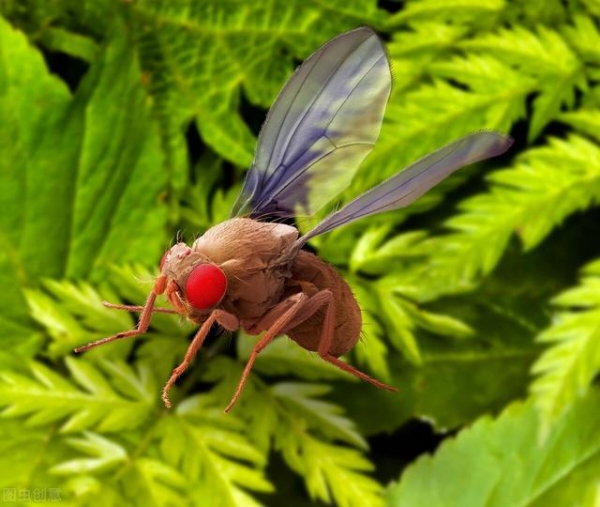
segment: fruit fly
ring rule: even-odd
[[[280,93],[269,113],[260,133],[254,161],[248,172],[230,219],[209,229],[190,246],[179,241],[163,255],[158,276],[144,306],[106,305],[114,308],[141,312],[137,327],[77,348],[79,352],[119,339],[143,334],[147,331],[153,312],[178,313],[200,326],[180,365],[175,368],[164,388],[162,398],[166,406],[170,407],[169,390],[193,359],[214,323],[231,332],[240,329],[251,335],[262,335],[253,348],[236,390],[225,411],[229,411],[237,401],[258,355],[275,337],[284,334],[309,351],[316,351],[322,359],[375,386],[392,391],[396,389],[373,378],[338,358],[357,344],[361,329],[360,308],[348,285],[332,267],[315,255],[301,248],[312,238],[366,216],[407,206],[460,167],[501,154],[511,146],[512,138],[496,132],[484,131],[469,135],[421,159],[328,216],[310,231],[301,236],[295,227],[281,223],[264,221],[262,217],[292,217],[297,214],[312,215],[348,185],[362,161],[372,149],[378,137],[392,82],[389,62],[381,42],[373,31],[363,27],[338,36],[321,47],[300,66]],[[155,308],[156,297],[163,294],[173,308]]]

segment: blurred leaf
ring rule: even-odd
[[[259,505],[242,489],[267,492],[272,490],[272,486],[264,477],[262,469],[265,463],[265,459],[240,432],[226,427],[219,428],[212,422],[206,421],[203,411],[207,408],[206,404],[198,404],[194,407],[187,404],[186,408],[178,411],[180,416],[164,419],[161,424],[161,451],[167,463],[180,470],[187,479],[194,482],[194,496],[198,499],[219,499],[219,505]],[[221,418],[227,417],[220,413]]]
[[[480,332],[468,340],[459,340],[423,335],[419,342],[422,355],[422,364],[414,365],[396,355],[391,355],[389,361],[392,383],[401,390],[397,393],[388,393],[365,384],[342,386],[336,387],[331,398],[340,400],[365,434],[394,431],[411,418],[416,417],[427,419],[439,430],[453,429],[489,411],[497,411],[507,403],[525,394],[528,380],[529,367],[540,351],[532,342],[534,332],[523,326],[518,317],[508,313],[502,313],[502,307],[488,305],[480,293],[461,303],[466,309],[464,315]]]
[[[312,384],[286,383],[279,383],[273,388],[272,392],[287,405],[293,405],[295,411],[311,421],[308,423],[330,438],[343,440],[359,448],[366,449],[367,445],[365,441],[356,431],[351,421],[341,415],[342,409],[336,405],[313,398],[327,393],[332,389],[326,386]]]
[[[600,339],[600,261],[597,260],[586,267],[580,285],[564,292],[554,298],[553,302],[558,311],[552,324],[538,336],[538,341],[551,345],[533,365],[532,372],[538,376],[531,386],[531,392],[540,409],[546,425],[559,416],[572,402],[585,393],[600,368],[600,348],[598,344]]]
[[[567,505],[594,505],[598,490],[597,476],[600,470],[600,407],[597,393],[591,393],[572,406],[551,431],[543,443],[538,439],[539,419],[534,403],[516,403],[509,406],[496,421],[486,417],[478,421],[470,428],[444,443],[434,456],[424,456],[403,473],[399,484],[393,484],[388,491],[388,505],[432,506],[441,503],[448,506]]]
[[[88,432],[84,432],[84,438],[71,438],[66,441],[72,447],[93,457],[85,458],[76,459],[61,463],[51,468],[51,473],[59,475],[81,474],[85,473],[102,471],[119,466],[126,460],[126,451],[120,446],[98,435]]]
[[[280,337],[272,342],[269,346],[262,351],[256,360],[255,366],[256,370],[270,376],[282,376],[292,374],[308,380],[333,379],[346,379],[352,382],[352,377],[335,366],[321,359],[317,354],[304,349],[287,337]],[[244,360],[248,358],[258,338],[240,332],[237,342],[237,349],[239,357]]]
[[[73,97],[59,79],[49,73],[38,51],[31,47],[22,34],[0,19],[0,76],[3,86],[0,96],[0,113],[4,119],[0,133],[3,155],[0,164],[0,205],[3,211],[0,221],[0,282],[14,289],[0,297],[0,322],[3,340],[15,331],[29,325],[26,305],[19,288],[34,285],[38,277],[92,276],[100,280],[110,262],[147,261],[156,259],[164,242],[165,213],[158,201],[158,195],[167,178],[161,167],[158,134],[152,127],[149,103],[139,84],[140,71],[125,37],[114,37],[99,60],[93,65]]]
[[[149,415],[156,399],[156,384],[141,365],[135,374],[124,364],[120,364],[119,369],[113,369],[111,382],[88,362],[67,358],[66,365],[79,386],[74,386],[71,382],[39,363],[30,364],[32,379],[20,373],[6,371],[0,372],[0,404],[7,407],[1,414],[6,417],[29,415],[28,424],[38,426],[65,419],[68,415],[68,420],[61,428],[61,432],[75,432],[83,429],[95,427],[102,431],[117,431],[122,429],[139,427]]]
[[[304,59],[321,44],[338,33],[355,27],[357,23],[375,22],[382,17],[371,0],[362,0],[349,5],[339,0],[322,5],[297,2],[262,4],[241,4],[235,0],[220,2],[196,2],[188,0],[175,3],[168,0],[141,1],[130,4],[141,60],[149,76],[149,88],[156,101],[156,108],[165,145],[170,146],[182,125],[191,117],[197,118],[196,124],[204,141],[223,157],[241,166],[250,166],[256,140],[238,113],[242,91],[251,103],[268,108],[295,66],[294,59]],[[330,10],[335,16],[325,15]]]

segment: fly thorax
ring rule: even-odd
[[[224,303],[225,307],[233,305],[245,315],[256,313],[260,314],[281,296],[286,278],[290,276],[291,259],[289,259],[289,253],[298,235],[297,229],[285,224],[267,223],[245,218],[235,218],[217,225],[210,229],[192,245],[192,250],[209,258],[223,269],[228,278],[228,292]]]

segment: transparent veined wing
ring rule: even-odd
[[[340,226],[369,215],[406,207],[456,170],[467,165],[503,154],[512,144],[513,140],[509,136],[493,131],[482,131],[460,139],[420,159],[397,174],[357,197],[338,211],[333,213],[320,222],[317,226],[297,240],[296,247],[300,247],[314,236],[328,232]]]
[[[338,36],[321,47],[302,64],[284,87],[271,109],[260,133],[254,162],[248,172],[241,193],[232,210],[232,215],[249,214],[254,218],[266,215],[289,216],[296,215],[312,215],[348,186],[360,164],[372,149],[378,137],[385,108],[391,89],[391,74],[388,60],[382,43],[372,30],[363,27]]]

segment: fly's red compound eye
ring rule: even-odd
[[[216,306],[221,300],[225,294],[227,286],[227,281],[224,272],[217,266],[213,264],[202,264],[195,267],[190,274],[186,283],[185,291],[188,302],[194,307],[199,310],[205,310]]]

